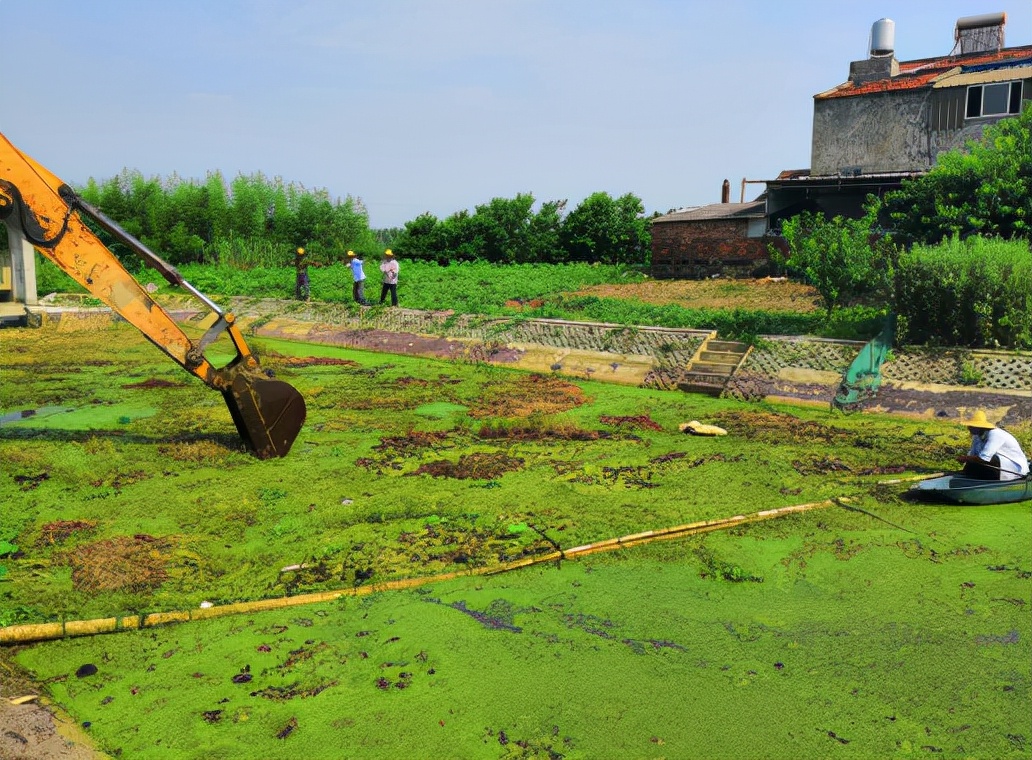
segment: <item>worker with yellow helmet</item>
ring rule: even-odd
[[[364,263],[358,254],[351,250],[347,251],[348,263],[353,275],[353,297],[355,301],[361,305],[365,306],[369,305],[365,298],[364,291],[364,284],[366,277],[363,267]]]
[[[310,284],[308,272],[308,260],[306,252],[303,247],[298,247],[295,252],[294,263],[296,271],[295,294],[295,300],[308,301],[310,298]]]
[[[398,306],[397,285],[398,281],[399,265],[391,249],[387,249],[384,253],[380,265],[383,279],[380,300],[381,305],[385,303],[388,293],[391,295],[391,306]]]

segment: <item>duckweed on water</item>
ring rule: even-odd
[[[243,452],[221,398],[187,377],[124,325],[84,336],[8,329],[0,346],[0,415],[57,405],[75,412],[0,424],[0,539],[17,549],[4,555],[0,615],[5,623],[103,617],[264,598],[477,568],[645,530],[847,495],[862,511],[831,507],[754,525],[492,576],[473,576],[324,604],[8,649],[109,752],[127,757],[912,757],[1027,757],[1032,743],[1027,723],[1032,633],[1029,620],[1032,541],[1028,503],[982,509],[910,505],[878,473],[918,474],[946,468],[966,435],[944,423],[754,405],[513,372],[502,369],[279,343],[260,344],[264,365],[299,388],[309,402],[309,419],[288,458],[261,462]],[[727,428],[726,438],[695,438],[677,431],[690,418]],[[152,409],[153,414],[100,414],[84,425],[86,409]],[[94,363],[72,371],[84,351]]]
[[[892,531],[857,529],[847,513],[792,517],[780,539],[750,528],[741,536],[714,536],[502,576],[457,580],[418,589],[302,609],[222,619],[157,630],[43,644],[22,651],[19,657],[110,751],[133,757],[334,757],[338,756],[413,757],[828,757],[922,756],[930,752],[979,757],[1020,757],[1026,754],[1027,616],[1018,603],[1028,586],[1013,569],[975,572],[957,555],[941,565],[897,542]],[[701,549],[762,578],[762,582],[730,583],[715,576],[693,557]],[[1010,514],[992,522],[1009,538],[987,553],[986,562],[1013,561],[1022,547]],[[91,679],[69,678],[83,661],[101,663]],[[861,548],[848,559],[828,550],[838,539]],[[296,719],[287,746],[279,734]]]

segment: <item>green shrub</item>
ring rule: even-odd
[[[878,234],[874,224],[878,206],[873,205],[862,219],[850,219],[839,216],[828,219],[821,213],[804,212],[783,222],[781,231],[789,250],[787,257],[774,245],[769,248],[774,265],[784,265],[789,271],[802,276],[817,290],[829,315],[839,306],[865,297],[885,304],[889,291],[896,252],[890,236]]]
[[[895,309],[901,318],[899,336],[905,343],[983,347],[1032,348],[1032,259],[1027,242],[972,237],[963,242],[955,237],[936,246],[917,246],[900,256],[895,281]]]
[[[982,373],[978,371],[973,362],[969,361],[962,362],[960,377],[960,385],[976,386],[982,381],[983,377]]]

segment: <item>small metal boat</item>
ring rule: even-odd
[[[973,479],[954,474],[934,478],[920,482],[911,487],[909,495],[927,501],[943,501],[968,505],[991,505],[1013,503],[1032,499],[1032,475],[1013,480],[993,481]]]

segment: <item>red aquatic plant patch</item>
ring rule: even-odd
[[[848,431],[813,421],[803,420],[789,414],[757,411],[726,411],[713,415],[716,424],[727,429],[730,434],[740,436],[750,440],[774,443],[822,443],[843,442],[854,435]]]
[[[810,457],[807,461],[797,460],[792,461],[792,467],[799,473],[804,476],[811,475],[822,475],[837,472],[848,472],[852,469],[840,460],[822,456]]]
[[[39,486],[44,481],[49,479],[49,473],[44,472],[34,476],[18,475],[14,476],[14,482],[19,485],[20,489],[24,491],[32,490]]]
[[[285,366],[297,368],[313,366],[359,366],[357,361],[328,357],[310,357],[280,357],[280,363]]]
[[[503,439],[524,441],[541,440],[567,440],[590,441],[599,439],[601,435],[599,431],[586,430],[569,423],[560,424],[516,425],[494,424],[486,423],[476,432],[479,438],[491,440]]]
[[[524,466],[524,459],[510,456],[502,452],[476,452],[460,456],[457,462],[440,460],[419,466],[415,474],[426,474],[435,477],[445,477],[459,479],[474,479],[493,480],[508,472],[519,470]]]
[[[440,431],[419,431],[413,430],[402,436],[390,436],[382,438],[379,444],[373,446],[374,450],[390,456],[410,456],[428,448],[434,448],[447,440],[447,433]]]
[[[535,374],[531,374],[503,382],[491,384],[485,387],[482,396],[469,412],[470,416],[475,418],[494,417],[512,418],[517,417],[528,417],[534,414],[554,414],[577,407],[587,401],[581,388],[557,377]]]
[[[92,532],[96,527],[96,523],[92,521],[78,520],[59,520],[45,524],[41,529],[41,533],[37,542],[37,546],[53,545],[62,543],[75,534]]]
[[[662,430],[662,426],[655,422],[649,415],[626,416],[616,416],[604,415],[600,417],[600,422],[604,424],[616,426],[630,427],[638,429]]]

